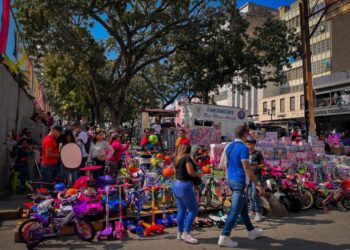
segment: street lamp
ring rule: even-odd
[[[267,112],[268,110],[268,114],[271,118],[271,122],[273,120],[272,117],[275,116],[275,111],[273,108],[272,110],[268,109]]]

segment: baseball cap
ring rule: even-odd
[[[54,125],[53,127],[52,125],[52,129],[54,129],[60,132],[61,134],[62,132],[62,127],[58,125]]]

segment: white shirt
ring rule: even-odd
[[[159,124],[156,124],[152,125],[152,126],[153,130],[154,128],[155,134],[159,135],[161,132],[161,125]]]
[[[77,144],[81,147],[82,151],[82,155],[83,157],[87,157],[88,155],[86,151],[84,143],[85,144],[86,144],[88,140],[88,136],[86,132],[85,131],[81,131],[79,134],[79,135],[76,142],[77,142]]]

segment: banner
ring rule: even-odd
[[[18,62],[19,67],[22,71],[22,69],[24,65],[27,60],[28,57],[24,49],[25,48],[20,48],[21,56],[20,60]]]
[[[10,4],[10,0],[3,0],[2,3],[3,10],[2,11],[1,25],[0,36],[0,54],[4,54],[6,50],[7,45],[9,28],[10,20],[10,11],[11,13]]]
[[[12,73],[16,73],[17,75],[18,71],[18,70],[16,66],[11,60],[6,53],[5,55],[4,53],[4,61],[2,63],[8,67]]]

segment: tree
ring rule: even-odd
[[[108,95],[104,96],[106,104],[111,113],[113,125],[120,124],[125,105],[126,93],[133,77],[141,70],[150,65],[168,57],[174,53],[188,42],[192,31],[195,27],[207,23],[213,16],[209,14],[217,12],[217,8],[209,4],[215,1],[193,0],[148,0],[128,1],[124,0],[116,1],[102,1],[96,0],[92,1],[78,0],[73,1],[69,0],[55,1],[44,0],[22,1],[16,0],[16,4],[18,21],[24,26],[24,30],[30,41],[43,42],[45,46],[52,43],[52,38],[63,43],[70,38],[63,34],[65,29],[75,26],[88,30],[97,24],[108,33],[108,37],[102,43],[106,51],[113,51],[116,57],[112,62],[114,66],[110,67]]]
[[[67,31],[70,35],[67,43],[58,44],[54,47],[44,56],[43,61],[45,65],[45,69],[44,73],[47,92],[52,93],[55,98],[51,99],[52,101],[56,100],[60,103],[64,102],[63,108],[73,110],[80,114],[84,111],[89,113],[90,109],[86,109],[87,106],[93,111],[94,119],[101,125],[103,121],[104,106],[102,98],[105,84],[104,78],[102,72],[102,68],[106,65],[106,60],[103,54],[104,51],[100,48],[94,39],[83,29],[73,28]],[[75,99],[70,98],[75,95]],[[54,88],[54,92],[50,91]]]
[[[294,30],[288,29],[285,23],[277,19],[268,18],[262,27],[257,27],[252,38],[245,34],[248,24],[232,5],[229,18],[223,17],[213,20],[212,24],[204,31],[214,35],[204,39],[196,41],[176,55],[178,61],[182,62],[184,66],[182,73],[187,79],[191,90],[198,95],[199,95],[204,103],[209,103],[210,99],[209,94],[217,90],[224,85],[228,84],[232,84],[233,78],[237,76],[241,79],[240,83],[232,87],[238,91],[242,92],[250,90],[251,86],[258,88],[264,88],[268,82],[272,82],[276,84],[282,84],[286,82],[286,78],[283,69],[290,66],[289,60],[290,56],[296,56],[299,45],[299,38],[294,34]]]
[[[205,103],[209,102],[209,93],[230,82],[235,75],[241,75],[245,84],[262,87],[273,73],[261,72],[264,66],[276,66],[275,79],[283,79],[280,70],[285,64],[286,54],[290,44],[277,44],[277,48],[272,52],[266,51],[268,43],[262,39],[283,35],[278,41],[283,41],[289,36],[289,32],[273,34],[266,28],[257,31],[255,39],[250,39],[245,33],[248,24],[241,16],[233,0],[121,0],[117,1],[105,0],[86,1],[82,0],[63,0],[59,1],[41,0],[23,1],[15,0],[16,14],[31,48],[35,49],[38,44],[48,53],[64,53],[80,62],[70,65],[78,72],[83,69],[83,79],[89,79],[87,88],[93,92],[86,92],[97,117],[101,117],[101,110],[105,106],[109,111],[113,125],[118,127],[123,120],[124,110],[128,110],[128,92],[134,78],[141,77],[162,101],[164,107],[184,91],[192,96],[200,95]],[[91,39],[94,26],[106,32],[106,37],[97,41]],[[91,55],[97,55],[97,60]],[[269,56],[275,60],[269,61]],[[112,53],[113,56],[104,57]],[[81,84],[78,80],[74,84]],[[81,91],[81,87],[74,90]],[[277,56],[281,52],[279,60]]]

